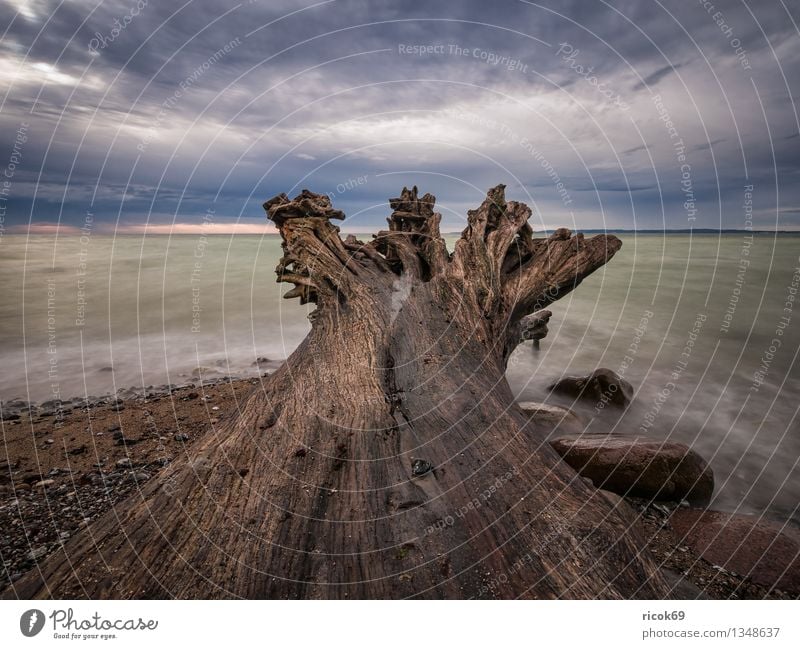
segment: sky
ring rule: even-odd
[[[151,0],[92,1],[0,0],[0,168],[0,213],[2,232],[77,232],[82,227],[98,232],[269,232],[261,204],[279,192],[294,194],[304,188],[327,194],[347,215],[342,230],[373,233],[385,226],[389,199],[411,184],[435,195],[445,231],[458,231],[491,186],[504,183],[507,197],[531,205],[533,229],[668,229],[711,228],[800,229],[800,124],[797,101],[800,84],[800,4],[786,0],[472,1],[443,2],[334,0],[303,2],[247,0],[238,4],[198,0],[167,2]]]

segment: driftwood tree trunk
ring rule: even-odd
[[[193,462],[176,462],[143,489],[15,585],[20,597],[217,597],[280,598],[661,597],[666,586],[629,522],[557,457],[544,440],[545,434],[516,407],[504,374],[507,359],[519,340],[519,320],[565,294],[612,256],[622,244],[614,236],[583,237],[562,229],[546,238],[533,238],[527,205],[505,201],[502,184],[473,212],[451,255],[439,233],[440,214],[433,212],[434,197],[407,190],[391,202],[390,228],[366,244],[349,235],[343,242],[330,219],[343,218],[326,197],[305,191],[292,200],[281,194],[264,205],[283,237],[284,256],[277,270],[279,280],[296,285],[286,296],[317,304],[311,333],[285,364],[249,397],[238,415],[204,438]]]

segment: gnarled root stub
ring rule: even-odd
[[[285,597],[298,598],[663,597],[668,590],[634,526],[561,460],[545,441],[546,434],[516,404],[504,376],[507,359],[520,339],[520,320],[566,294],[620,249],[614,236],[583,237],[562,229],[538,239],[527,222],[531,211],[524,204],[506,200],[500,184],[468,216],[468,223],[451,253],[445,245],[433,196],[406,189],[390,203],[389,227],[366,242],[350,235],[343,239],[333,221],[344,218],[326,196],[306,191],[292,199],[282,194],[264,204],[282,238],[283,256],[277,268],[278,280],[294,285],[286,296],[315,304],[310,333],[284,364],[244,401],[237,417],[222,421],[198,445],[195,456],[176,461],[158,477],[14,585],[5,597]]]

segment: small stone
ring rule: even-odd
[[[53,485],[56,481],[52,479],[46,479],[35,483],[33,486],[36,487],[47,487]]]
[[[127,458],[122,458],[118,460],[117,459],[116,466],[122,468],[127,468],[132,466],[132,463],[130,459],[130,458],[125,457]]]
[[[54,443],[54,439],[50,438],[48,439],[46,439],[45,442],[47,444],[52,444]]]
[[[190,439],[188,435],[184,434],[178,434],[174,435],[174,440],[178,442],[186,442]]]
[[[433,470],[433,465],[429,462],[425,460],[421,459],[414,459],[411,465],[412,475],[416,477],[420,477],[425,475]]]

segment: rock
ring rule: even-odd
[[[599,368],[589,375],[584,377],[567,376],[548,386],[548,390],[576,399],[580,399],[592,402],[597,408],[606,403],[620,407],[625,407],[630,403],[633,397],[633,387],[615,372],[605,368]]]
[[[127,458],[122,458],[116,461],[116,466],[122,468],[128,468],[132,466],[132,463],[130,459],[130,458],[125,457]]]
[[[56,481],[52,479],[46,479],[37,482],[32,486],[37,487],[47,487],[53,485]]]
[[[177,434],[175,435],[174,436],[174,440],[178,442],[188,442],[189,440],[190,439],[188,435],[184,434]]]
[[[87,472],[80,477],[78,481],[78,485],[92,485],[99,476],[99,473],[95,472]]]
[[[115,445],[122,446],[132,446],[137,444],[143,440],[136,438],[127,438],[123,436],[115,437]]]
[[[678,508],[671,514],[670,522],[676,535],[705,560],[730,572],[748,577],[754,582],[769,588],[778,588],[795,592],[800,591],[800,532],[796,528],[756,516],[732,514],[691,508]]]
[[[425,475],[433,470],[433,465],[426,460],[422,459],[414,459],[411,465],[412,475],[416,477],[420,477]]]
[[[182,398],[185,400],[193,400],[199,398],[199,394],[196,392],[191,392],[189,393]]]
[[[713,494],[714,482],[712,470],[698,454],[682,444],[670,442],[660,442],[643,437],[618,435],[586,434],[560,437],[549,442],[557,453],[582,476],[590,478],[597,487],[623,495],[679,502],[684,498],[692,502],[707,502]]]
[[[549,320],[552,316],[552,312],[545,309],[533,313],[522,318],[520,322],[521,332],[520,337],[522,341],[532,340],[537,341],[543,339],[548,334],[548,324]]]
[[[86,445],[82,445],[68,451],[69,456],[70,455],[78,455],[85,454],[87,450],[87,446]]]
[[[527,415],[532,418],[534,422],[545,424],[553,428],[557,427],[560,432],[573,432],[577,433],[582,432],[584,428],[584,424],[578,415],[570,409],[565,408],[556,405],[538,402],[519,402],[518,405],[523,411]]]

